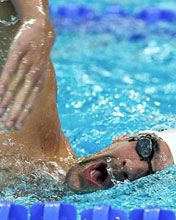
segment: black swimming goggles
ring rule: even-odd
[[[153,136],[149,134],[148,134],[137,137],[131,137],[127,140],[130,141],[137,141],[136,146],[136,151],[141,159],[142,160],[146,161],[148,164],[148,170],[149,174],[153,174],[154,172],[153,170],[151,161],[153,157],[155,152],[159,147],[158,148],[158,143],[156,137]]]

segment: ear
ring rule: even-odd
[[[125,134],[121,134],[123,135],[116,136],[113,140],[113,144],[125,139],[129,138],[129,135]]]

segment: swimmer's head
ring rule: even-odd
[[[73,191],[81,193],[94,191],[100,189],[106,189],[111,187],[119,182],[122,182],[126,180],[132,181],[145,176],[149,174],[149,165],[146,160],[143,160],[139,155],[136,150],[136,146],[137,140],[131,141],[125,139],[116,143],[115,143],[101,151],[91,156],[86,158],[79,162],[70,169],[67,174],[66,179],[66,183]],[[169,165],[173,163],[173,159],[169,149],[165,142],[158,138],[157,140],[157,144],[158,149],[154,151],[154,153],[151,158],[151,164],[153,172],[162,170]]]

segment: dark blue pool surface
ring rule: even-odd
[[[145,21],[145,8],[152,10],[157,8],[176,12],[176,7],[173,0],[168,2],[161,1],[118,1],[77,1],[77,4],[69,0],[69,6],[72,14],[77,6],[85,6],[95,17],[89,17],[89,21],[80,20],[80,16],[70,18],[62,13],[54,10],[52,17],[57,33],[57,39],[52,52],[52,59],[54,63],[59,89],[58,94],[58,107],[63,129],[77,155],[82,156],[88,155],[98,151],[111,143],[114,136],[124,133],[133,133],[147,129],[176,128],[176,122],[176,57],[175,18],[162,20],[150,20],[149,12],[149,21]],[[130,183],[126,182],[107,190],[81,195],[73,194],[64,196],[62,200],[76,205],[79,211],[97,204],[109,204],[116,208],[121,208],[127,211],[137,207],[145,207],[149,205],[157,205],[164,208],[175,209],[176,199],[176,169],[174,165],[161,172]],[[5,196],[20,203],[29,205],[42,199],[43,188],[38,196],[24,194],[14,199],[12,191],[6,191]],[[107,15],[107,11],[115,7],[121,9],[121,15]],[[62,9],[68,5],[68,1],[62,1],[58,4],[53,0],[51,5],[57,9],[59,4]],[[53,199],[57,200],[57,185],[56,187],[47,190],[54,193],[56,197],[48,195],[47,200]],[[29,193],[30,189],[25,189]],[[98,21],[96,17],[100,16]]]

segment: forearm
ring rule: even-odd
[[[21,21],[25,21],[33,19],[36,19],[44,22],[48,20],[49,20],[49,7],[48,0],[12,0],[12,1]]]

